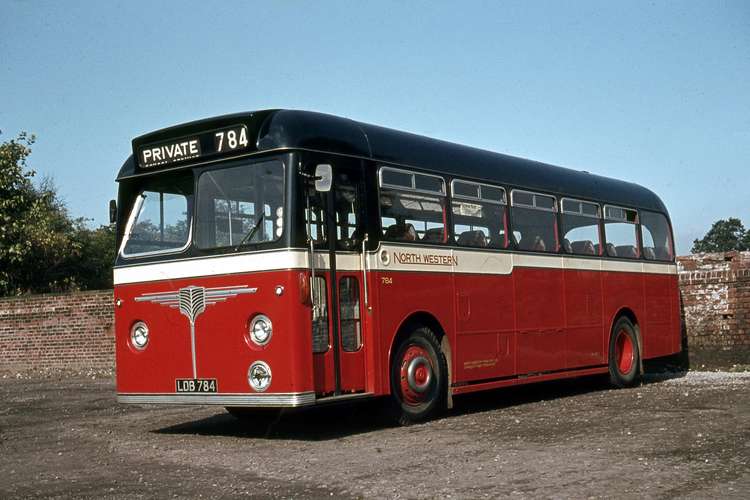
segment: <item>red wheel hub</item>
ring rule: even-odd
[[[434,370],[429,353],[422,346],[412,345],[407,348],[402,357],[400,365],[400,388],[403,400],[406,404],[413,405],[418,405],[430,399],[430,389],[434,381]]]
[[[634,348],[631,336],[624,330],[620,330],[616,338],[615,345],[615,359],[619,372],[624,375],[630,373],[634,363]]]

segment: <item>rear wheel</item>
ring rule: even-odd
[[[613,385],[617,387],[629,387],[637,384],[640,378],[640,355],[639,346],[635,329],[631,321],[627,317],[622,317],[615,323],[610,337],[609,350],[609,366],[610,380]]]
[[[391,370],[391,383],[392,405],[394,416],[400,424],[405,425],[425,420],[438,414],[445,406],[447,375],[447,365],[445,357],[434,334],[429,328],[422,327],[414,330],[399,346],[392,361]]]

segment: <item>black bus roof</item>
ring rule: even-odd
[[[564,195],[573,198],[591,199],[628,207],[647,209],[667,213],[666,207],[657,195],[648,189],[636,184],[579,171],[457,144],[322,113],[292,110],[266,110],[234,114],[200,120],[156,131],[133,139],[134,152],[137,146],[239,123],[247,124],[255,154],[276,150],[309,150],[354,156],[451,176]],[[120,170],[117,180],[155,173],[140,171],[131,155]],[[192,164],[187,162],[174,168],[186,167]]]

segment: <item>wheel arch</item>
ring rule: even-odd
[[[639,361],[639,369],[641,374],[644,374],[643,363],[643,341],[641,328],[637,316],[632,308],[626,306],[619,309],[614,315],[610,323],[609,333],[607,339],[607,362],[609,362],[609,343],[611,342],[611,338],[614,332],[613,331],[615,325],[622,317],[626,317],[632,324],[635,331],[638,343]]]
[[[437,338],[442,352],[445,357],[448,370],[447,393],[447,399],[448,407],[452,408],[452,396],[451,385],[453,380],[452,365],[452,347],[445,329],[437,318],[432,314],[426,311],[415,311],[408,315],[400,324],[390,344],[388,354],[388,373],[390,378],[391,365],[395,351],[402,341],[415,329],[421,327],[427,327],[431,329]],[[390,388],[390,382],[387,386]]]

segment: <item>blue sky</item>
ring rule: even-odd
[[[27,2],[0,0],[0,140],[7,140],[23,129],[38,135],[30,163],[40,174],[52,176],[72,213],[106,223],[106,202],[116,194],[114,175],[130,151],[130,140],[137,135],[184,121],[238,111],[278,107],[314,110],[636,182],[655,190],[671,210],[679,253],[687,253],[693,239],[702,235],[716,219],[737,216],[750,226],[750,2],[601,2],[597,1],[415,2]]]

